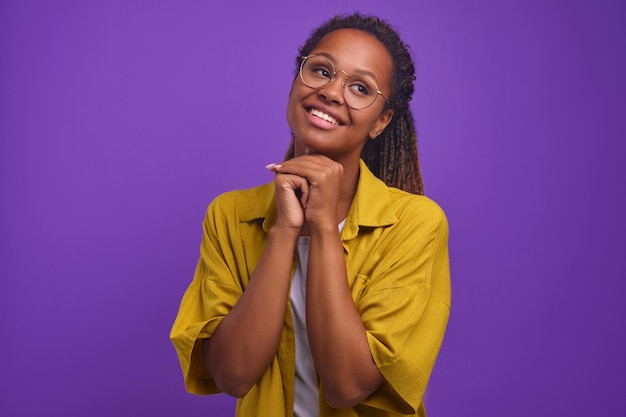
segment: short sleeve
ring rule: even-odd
[[[202,341],[210,337],[221,321],[235,305],[243,291],[239,281],[232,272],[236,270],[233,246],[229,241],[225,217],[220,216],[215,200],[209,207],[203,225],[203,234],[200,257],[193,278],[182,299],[179,310],[170,334],[170,338],[176,350],[184,377],[186,390],[196,394],[210,394],[220,392],[203,362]]]
[[[397,255],[384,273],[378,277],[374,277],[357,304],[366,328],[368,340],[373,359],[385,379],[385,383],[365,401],[363,405],[401,414],[414,414],[423,410],[422,399],[442,342],[450,312],[450,275],[448,253],[448,226],[444,213],[439,209],[440,216],[430,229],[405,237],[402,244],[395,248]]]

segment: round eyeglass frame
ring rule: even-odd
[[[370,104],[363,107],[356,107],[349,104],[345,97],[345,91],[346,81],[354,76],[349,75],[344,71],[336,68],[334,64],[330,59],[323,55],[311,54],[313,55],[301,56],[302,60],[299,67],[299,76],[301,80],[307,87],[315,89],[320,89],[325,87],[332,83],[336,78],[336,74],[339,72],[346,76],[346,80],[342,84],[342,95],[346,104],[350,107],[356,110],[363,110],[373,105],[376,101],[378,95],[382,96],[386,104],[389,104],[389,100],[385,96],[380,90],[378,85],[375,80],[370,77],[366,76],[365,77],[371,80],[376,88],[376,95]],[[330,65],[333,71],[332,76],[325,84],[317,87],[311,85],[306,82],[303,75],[303,69],[307,60],[313,57],[317,57],[324,58]]]

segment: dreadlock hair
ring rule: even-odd
[[[390,187],[395,187],[411,193],[423,195],[424,190],[417,149],[417,135],[413,116],[409,106],[414,91],[415,67],[408,47],[400,38],[396,30],[387,22],[377,17],[355,13],[347,16],[337,15],[317,28],[303,46],[299,48],[299,54],[296,60],[296,77],[303,57],[308,56],[324,36],[339,29],[355,29],[363,31],[373,36],[384,45],[391,57],[393,68],[390,83],[392,90],[386,106],[394,111],[391,122],[375,140],[368,140],[362,151],[361,156],[372,172]],[[294,158],[294,142],[293,136],[285,159]]]

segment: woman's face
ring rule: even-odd
[[[295,156],[311,153],[323,154],[339,162],[357,161],[366,142],[372,133],[380,133],[390,121],[393,114],[392,110],[385,108],[385,99],[379,95],[371,106],[358,110],[351,108],[345,103],[342,87],[347,75],[364,74],[374,79],[383,95],[389,98],[391,94],[390,83],[392,67],[391,57],[384,46],[377,39],[363,31],[352,29],[340,29],[332,32],[323,37],[309,55],[324,55],[332,61],[337,71],[335,80],[322,88],[316,89],[306,86],[298,75],[294,78],[287,108],[287,121],[295,138],[294,149]]]

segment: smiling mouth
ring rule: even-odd
[[[329,115],[319,110],[314,108],[311,108],[307,110],[310,114],[335,125],[340,125],[340,124],[336,119]]]

